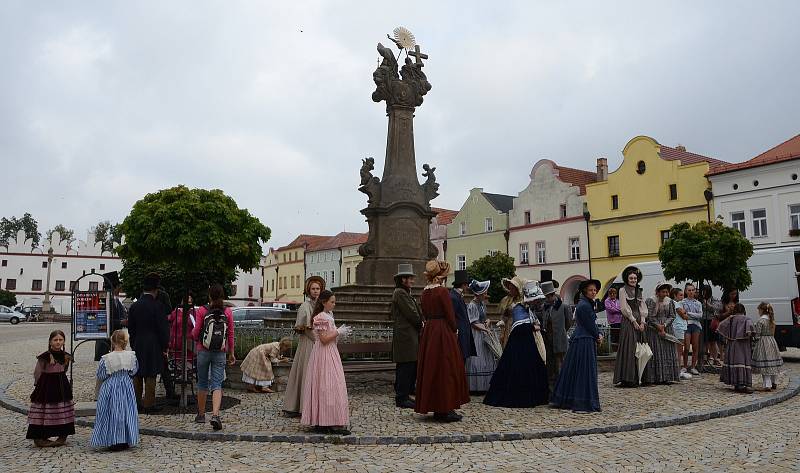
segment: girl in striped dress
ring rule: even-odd
[[[752,354],[752,372],[761,374],[763,378],[763,390],[773,390],[777,389],[777,376],[783,363],[777,343],[774,337],[775,330],[774,311],[772,305],[766,302],[761,302],[757,307],[760,317],[754,327],[754,338],[756,341]]]
[[[135,352],[127,350],[128,338],[127,332],[117,329],[112,335],[111,339],[113,351],[103,356],[99,363],[96,376],[102,382],[97,398],[95,423],[90,442],[93,447],[107,447],[112,451],[121,451],[138,444],[139,438],[139,426],[135,392],[131,378],[138,370],[137,358]]]
[[[74,424],[74,404],[71,384],[66,375],[66,371],[73,358],[64,351],[65,335],[61,330],[56,330],[50,333],[47,351],[37,356],[37,362],[34,374],[35,388],[30,397],[31,403],[28,415],[28,426],[26,438],[34,440],[34,444],[38,447],[60,446],[66,443],[67,436],[75,433]],[[56,441],[51,441],[49,437],[57,437]]]

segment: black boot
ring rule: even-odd
[[[406,397],[405,399],[396,399],[396,407],[414,409],[415,407],[415,402],[410,399],[411,398]]]

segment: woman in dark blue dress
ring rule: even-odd
[[[499,407],[533,407],[548,403],[549,390],[546,365],[539,352],[533,332],[540,330],[540,322],[525,304],[544,300],[544,295],[539,286],[534,280],[523,285],[524,303],[517,303],[512,307],[513,325],[507,342],[490,382],[490,386],[484,399],[484,404]]]
[[[580,283],[579,289],[581,296],[575,313],[576,323],[576,328],[569,342],[569,347],[556,383],[550,403],[553,407],[568,409],[584,412],[600,411],[597,364],[597,346],[603,338],[596,325],[596,317],[593,301],[600,288],[600,282],[596,280],[587,280]]]

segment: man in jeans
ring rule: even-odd
[[[155,406],[155,392],[156,378],[163,370],[163,358],[167,350],[169,333],[167,321],[162,304],[157,300],[160,277],[157,273],[149,273],[143,280],[143,295],[130,307],[128,317],[128,329],[131,346],[137,357],[138,371],[134,379],[134,386],[138,404],[143,413],[159,412],[160,408]]]

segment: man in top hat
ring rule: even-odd
[[[476,356],[476,352],[468,315],[467,307],[463,295],[464,290],[468,287],[470,281],[466,270],[456,270],[454,273],[453,287],[450,291],[450,295],[456,317],[457,328],[458,332],[458,340],[461,351],[462,357],[465,361],[469,356]]]
[[[103,274],[103,275],[111,286],[107,289],[112,291],[113,297],[110,314],[111,332],[122,328],[124,322],[127,318],[127,311],[119,299],[121,284],[118,272],[115,271]],[[110,339],[104,339],[102,340],[97,340],[95,344],[95,361],[99,361],[102,356],[110,352],[111,348]]]
[[[571,312],[568,305],[564,303],[557,293],[558,282],[551,279],[540,284],[545,296],[545,300],[542,312],[542,320],[545,344],[547,352],[546,360],[549,384],[552,391],[568,347],[567,331],[571,325]]]
[[[395,395],[395,402],[397,407],[414,409],[415,403],[410,398],[416,385],[417,360],[420,331],[422,327],[420,306],[410,293],[415,281],[415,275],[411,264],[398,264],[398,273],[394,275],[395,289],[392,296],[391,307],[392,318],[394,322],[393,328],[392,351],[393,360],[396,364]]]
[[[134,384],[137,400],[144,413],[157,412],[160,408],[155,407],[155,393],[156,377],[163,372],[163,357],[168,347],[169,331],[168,324],[163,304],[157,299],[160,285],[160,276],[155,273],[148,273],[143,280],[143,293],[137,301],[130,307],[128,319],[128,328],[131,347],[136,354],[138,365],[138,371],[134,379]]]

